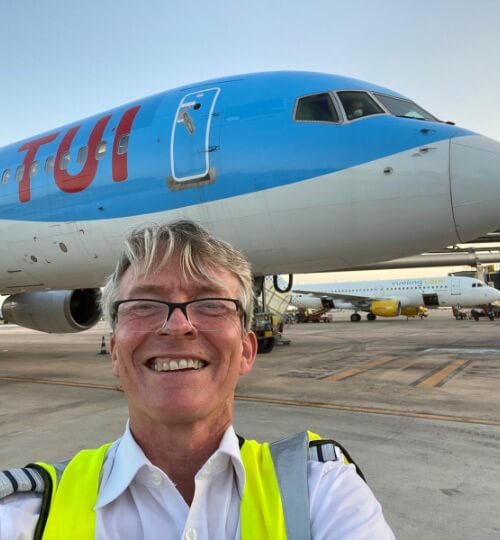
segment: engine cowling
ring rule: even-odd
[[[2,313],[5,320],[34,330],[50,333],[71,333],[84,331],[92,327],[99,321],[100,315],[99,297],[100,289],[80,289],[77,290],[43,291],[20,293],[9,296],[2,305]]]
[[[395,317],[401,315],[401,303],[396,300],[378,300],[372,302],[370,310],[373,315],[384,317]]]

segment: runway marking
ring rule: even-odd
[[[438,414],[422,411],[410,411],[351,405],[340,404],[278,399],[240,395],[236,395],[236,401],[242,401],[263,403],[279,405],[294,406],[343,411],[348,412],[356,412],[363,413],[416,418],[430,420],[434,420],[456,422],[473,424],[500,426],[500,420],[496,419],[489,419],[474,417],[468,417]]]
[[[42,384],[53,385],[89,388],[111,390],[117,390],[117,385],[106,385],[90,383],[83,383],[75,381],[62,381],[46,379],[34,379],[19,377],[0,376],[0,381],[14,382],[25,383]]]
[[[435,353],[458,354],[496,354],[500,353],[500,349],[495,349],[473,348],[430,348],[424,350],[423,354]]]
[[[474,424],[500,426],[500,420],[494,420],[482,418],[438,414],[422,411],[410,411],[372,407],[361,406],[346,404],[305,401],[299,400],[290,400],[241,395],[236,395],[235,400],[242,401],[277,405],[296,406],[359,413],[376,414],[390,416],[410,417],[431,420],[447,421]],[[119,391],[121,390],[115,385],[107,385],[88,383],[82,383],[74,381],[61,381],[46,379],[33,379],[18,377],[0,376],[0,381],[24,383],[57,385]]]
[[[471,360],[468,361],[464,360],[455,360],[447,363],[443,366],[438,367],[411,384],[411,386],[416,386],[424,388],[428,388],[441,387],[452,378],[465,369],[471,362]]]
[[[351,377],[375,368],[393,361],[399,357],[397,356],[386,355],[377,359],[363,363],[360,367],[356,367],[348,369],[323,377],[322,380],[334,381],[335,382]]]

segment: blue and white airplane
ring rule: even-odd
[[[194,84],[155,95],[0,149],[0,293],[12,295],[4,302],[3,313],[14,323],[49,332],[83,331],[99,319],[94,294],[113,267],[125,232],[142,223],[184,218],[195,219],[248,254],[255,275],[325,271],[414,254],[469,240],[500,227],[500,143],[440,120],[396,92],[366,82],[333,75],[299,72],[274,72],[237,76]]]

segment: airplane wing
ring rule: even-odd
[[[367,296],[347,294],[343,293],[337,293],[317,291],[303,290],[298,290],[294,289],[294,292],[299,294],[308,295],[319,298],[324,299],[330,299],[339,302],[350,303],[354,306],[360,309],[367,308],[370,306],[373,301],[381,300],[380,298]]]

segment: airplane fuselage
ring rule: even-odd
[[[246,252],[256,275],[322,271],[417,253],[472,238],[500,226],[498,212],[491,211],[491,202],[500,197],[500,190],[489,173],[500,161],[500,145],[470,131],[440,122],[393,115],[378,101],[379,113],[349,120],[339,91],[364,93],[377,103],[377,94],[400,99],[400,94],[364,82],[331,75],[285,72],[249,75],[211,81],[161,93],[0,149],[0,292],[99,287],[112,269],[125,233],[142,223],[184,218],[193,219]],[[337,116],[337,121],[311,121],[297,117],[300,101],[312,95],[328,95]],[[490,156],[479,179],[472,160]],[[475,170],[475,191],[470,191],[466,171]]]
[[[470,307],[491,303],[500,300],[500,291],[485,284],[478,279],[465,277],[436,277],[434,278],[419,278],[349,282],[328,284],[304,285],[304,289],[311,291],[311,296],[305,293],[299,294],[293,293],[291,303],[297,307],[320,309],[323,305],[320,298],[331,298],[334,308],[370,311],[373,304],[381,300],[393,300],[402,308],[423,306],[428,307],[451,307],[455,306]]]

